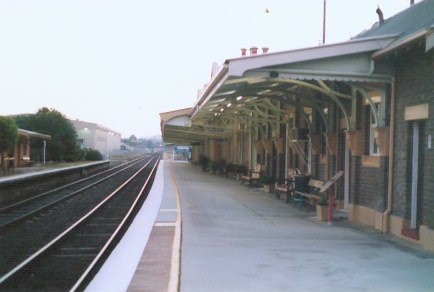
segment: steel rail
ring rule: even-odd
[[[52,240],[19,264],[14,268],[5,274],[1,276],[0,281],[0,285],[6,281],[19,271],[32,262],[53,246],[58,242],[81,224],[91,216],[111,199],[122,189],[134,178],[144,170],[154,159],[150,159],[147,163],[136,172],[114,191],[99,203],[91,210],[86,214],[79,219],[69,227],[58,235]]]
[[[114,176],[144,160],[148,158],[144,158],[139,161],[136,161],[133,163],[124,168],[113,173],[108,176],[101,179],[78,190],[74,191],[71,193],[67,194],[60,198],[56,200],[50,202],[38,208],[31,210],[24,214],[18,217],[13,218],[9,221],[0,225],[0,230],[12,224],[16,223],[25,219],[33,215],[50,207],[63,201],[84,191],[100,183],[105,181]]]
[[[128,211],[116,229],[110,237],[103,247],[78,280],[70,290],[72,292],[76,291],[91,272],[92,270],[97,264],[103,255],[106,253],[109,246],[113,241],[120,231],[124,226],[127,220],[128,220],[142,195],[144,191],[155,172],[157,167],[159,164],[160,158],[158,158],[153,167],[147,179],[138,194]]]

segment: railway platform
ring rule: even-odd
[[[21,167],[14,169],[14,174],[6,174],[0,173],[0,184],[5,183],[16,181],[23,181],[31,179],[35,177],[41,177],[50,175],[54,174],[57,175],[69,171],[80,170],[97,166],[102,165],[109,165],[110,161],[108,160],[103,160],[105,161],[88,162],[76,164],[77,165],[59,167],[57,166],[44,166],[36,167],[38,166],[26,167]]]
[[[136,233],[126,234],[112,255],[87,289],[89,291],[177,291],[179,286],[179,291],[327,291],[332,290],[361,291],[429,291],[434,287],[434,256],[424,252],[413,245],[390,236],[356,226],[346,221],[338,221],[331,226],[326,223],[317,221],[314,214],[299,210],[258,189],[241,186],[239,182],[229,180],[221,176],[201,172],[198,168],[182,162],[162,161],[149,200],[143,208],[148,214],[136,225]],[[182,224],[182,238],[180,233]]]

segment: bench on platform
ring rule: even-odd
[[[326,182],[319,180],[314,179],[310,179],[308,183],[308,187],[311,188],[309,192],[294,190],[294,202],[298,203],[299,207],[305,206],[308,208],[316,205],[321,198],[321,194],[324,194],[342,175],[344,171],[339,171],[331,178]]]
[[[324,182],[320,180],[312,179],[310,179],[308,183],[308,187],[310,188],[310,192],[296,191],[294,193],[294,201],[299,207],[300,208],[304,206],[307,208],[311,206],[316,204],[319,200],[321,198],[319,194],[319,191],[324,184]]]
[[[294,169],[288,169],[287,176],[284,183],[280,183],[280,185],[277,181],[275,184],[275,193],[277,198],[280,199],[283,194],[284,198],[284,199],[287,204],[290,200],[295,189],[295,175],[297,175],[301,174],[301,171],[297,168]]]
[[[249,186],[251,186],[253,182],[259,182],[261,169],[261,165],[260,164],[256,164],[254,168],[250,171],[248,175],[243,175],[241,178],[241,184],[243,184],[247,182],[249,183]]]

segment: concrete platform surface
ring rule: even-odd
[[[204,173],[189,164],[171,163],[170,170],[179,189],[182,213],[182,244],[180,290],[188,292],[195,291],[434,291],[434,257],[411,246],[388,240],[381,234],[374,232],[367,232],[352,228],[346,223],[330,226],[313,218],[316,214],[298,210],[260,189],[250,188],[220,176]]]

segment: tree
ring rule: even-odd
[[[0,151],[1,159],[0,164],[4,166],[3,162],[5,157],[5,153],[6,153],[12,149],[17,141],[18,137],[18,128],[13,118],[6,117],[2,116],[0,116]]]
[[[65,116],[57,110],[44,107],[38,110],[37,114],[27,115],[21,115],[16,117],[16,123],[22,128],[28,130],[50,135],[51,139],[47,141],[47,160],[64,161],[74,161],[79,159],[80,153],[79,148],[77,145],[77,134],[73,126]],[[32,143],[41,143],[41,141],[35,141]]]
[[[136,136],[135,135],[131,135],[126,141],[125,139],[125,144],[132,146],[137,146],[139,142]]]
[[[94,149],[89,149],[86,155],[86,160],[92,161],[96,161],[103,160],[103,156],[102,155],[99,151]]]

